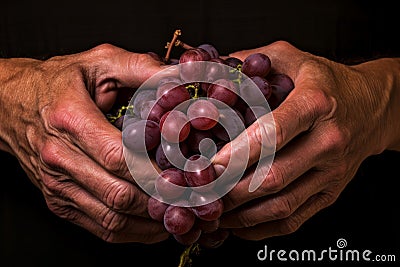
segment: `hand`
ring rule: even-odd
[[[273,236],[289,234],[295,231],[307,220],[320,210],[332,204],[351,180],[364,159],[371,155],[380,153],[386,149],[400,150],[400,123],[398,119],[400,102],[400,59],[380,59],[353,66],[347,66],[299,50],[288,43],[280,41],[261,48],[234,53],[230,55],[243,59],[251,53],[260,52],[269,56],[276,71],[288,74],[294,81],[295,87],[282,104],[271,113],[262,117],[229,145],[225,146],[215,157],[214,164],[226,166],[230,158],[240,158],[240,152],[246,144],[246,134],[250,141],[250,154],[245,175],[241,180],[223,199],[227,210],[221,219],[221,227],[231,229],[237,236],[247,239],[258,240]],[[257,175],[262,175],[263,183],[255,192],[249,192],[249,183],[254,173],[254,163],[259,161],[261,148],[271,150],[274,144],[260,141],[263,137],[271,141],[271,126],[276,128],[276,154],[271,166],[262,163],[265,158],[261,160]]]
[[[123,157],[121,132],[107,120],[104,114],[110,109],[118,98],[119,93],[130,93],[148,78],[161,69],[161,63],[156,61],[149,55],[132,53],[108,44],[104,44],[82,53],[55,57],[42,61],[30,59],[8,59],[0,60],[0,90],[1,111],[0,147],[16,156],[33,183],[41,190],[50,210],[60,217],[79,225],[107,242],[131,242],[154,243],[165,239],[169,236],[161,223],[151,220],[147,214],[147,204],[148,196],[135,185]],[[144,177],[149,174],[139,159],[133,161],[139,172]]]

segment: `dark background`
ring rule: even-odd
[[[378,57],[400,55],[399,26],[398,10],[391,1],[320,1],[316,0],[300,1],[180,1],[111,1],[99,3],[95,1],[74,1],[42,3],[35,1],[7,1],[0,3],[0,57],[32,57],[45,59],[51,56],[80,52],[106,42],[137,52],[153,51],[161,54],[165,53],[164,45],[171,37],[175,29],[182,29],[182,40],[195,46],[205,42],[214,44],[223,55],[233,51],[262,46],[277,40],[286,40],[303,50],[345,63],[353,63]],[[343,237],[348,241],[348,249],[368,249],[377,254],[395,254],[398,262],[400,258],[399,247],[398,190],[395,183],[399,178],[400,153],[387,151],[380,155],[370,157],[361,166],[356,176],[333,205],[318,213],[293,234],[255,242],[246,241],[231,237],[218,249],[204,251],[200,256],[195,258],[193,266],[229,266],[244,262],[248,266],[284,265],[276,260],[272,262],[259,262],[255,254],[266,245],[271,249],[299,250],[336,248],[336,240]],[[142,266],[176,266],[183,247],[172,240],[153,245],[105,243],[82,229],[55,216],[48,210],[40,191],[32,185],[20,167],[18,161],[10,155],[0,152],[0,165],[2,169],[0,191],[0,266],[96,266],[103,264]]]

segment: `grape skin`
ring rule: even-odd
[[[183,171],[177,168],[172,167],[162,171],[156,179],[155,182],[155,187],[159,195],[164,199],[176,199],[184,193],[186,189],[186,182],[185,177]]]
[[[220,58],[218,57],[220,56],[218,50],[215,48],[216,47],[210,44],[202,44],[197,47],[203,49],[210,55],[210,59]]]
[[[192,228],[195,222],[196,218],[193,212],[189,209],[185,207],[175,206],[171,205],[165,210],[164,219],[164,225],[168,232],[175,235],[182,235],[188,233]]]
[[[197,217],[205,221],[215,221],[220,218],[223,212],[223,207],[224,209],[223,203],[221,199],[218,199],[214,201],[200,206],[198,206],[192,207],[192,210]]]
[[[160,122],[160,131],[163,138],[170,142],[174,143],[178,143],[184,141],[188,136],[190,132],[190,124],[188,119],[186,115],[182,112],[178,110],[172,110],[167,112],[161,117]]]
[[[192,227],[187,233],[183,234],[174,234],[173,236],[177,242],[178,241],[180,244],[188,246],[196,242],[200,237],[202,233],[201,229],[194,227]]]
[[[231,107],[232,107],[236,104],[238,97],[239,92],[237,87],[234,82],[228,79],[219,79],[210,84],[210,85],[207,90],[207,97],[210,98],[218,100]]]
[[[173,109],[174,108],[178,105],[190,99],[190,95],[188,91],[186,90],[185,86],[176,82],[168,82],[161,84],[157,89],[156,95],[157,97],[157,104],[161,106],[164,110],[168,111]]]
[[[159,145],[161,140],[161,135],[159,126],[156,122],[149,120],[138,120],[138,121],[128,124],[125,128],[122,136],[124,145],[133,152],[143,152],[151,150]]]
[[[168,204],[164,203],[153,197],[150,197],[148,200],[147,208],[148,210],[149,216],[153,219],[160,222],[163,222],[164,218],[164,215],[166,210],[169,206]]]
[[[189,142],[182,142],[178,144],[176,143],[169,143],[166,141],[160,143],[156,150],[155,157],[156,162],[159,168],[163,170],[174,167],[178,168],[183,169],[186,160],[189,156],[189,148],[187,144]]]
[[[211,102],[204,99],[200,99],[195,101],[188,107],[187,114],[189,120],[193,128],[200,130],[208,130],[212,128],[217,124],[219,116],[219,112],[216,106]]]
[[[270,58],[266,55],[261,53],[253,53],[246,57],[243,62],[241,70],[243,73],[250,77],[256,76],[263,77],[267,76],[271,69],[271,62]]]

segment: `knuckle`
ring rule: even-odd
[[[65,199],[70,199],[73,192],[75,188],[73,184],[68,180],[70,179],[60,176],[61,177],[56,177],[48,174],[44,174],[42,177],[42,181],[45,188],[46,192],[49,196],[56,196]]]
[[[322,139],[323,149],[324,147],[323,153],[331,154],[332,153],[339,155],[340,155],[340,158],[347,153],[346,148],[347,148],[346,144],[348,144],[349,140],[349,136],[342,130],[340,130],[338,126],[333,126],[329,131],[325,131],[323,134]]]
[[[284,171],[280,167],[275,164],[272,164],[272,165],[266,177],[268,178],[264,180],[264,181],[260,187],[260,190],[262,190],[266,193],[275,193],[281,190],[285,186],[284,175]]]
[[[259,121],[258,126],[255,133],[256,141],[262,146],[261,150],[262,154],[261,156],[274,154],[273,153],[275,152],[276,141],[276,133],[277,131],[275,123],[271,113],[268,113],[261,117]]]
[[[49,175],[46,174],[42,176],[42,181],[47,193],[53,195],[58,195],[61,190],[60,189],[60,183],[53,177]]]
[[[346,182],[348,178],[349,177],[345,174],[349,173],[349,170],[346,164],[335,164],[335,166],[332,171],[330,175],[332,184],[335,185],[341,186],[343,181]]]
[[[287,218],[286,218],[279,223],[279,232],[281,235],[285,235],[293,233],[299,229],[303,222],[301,218],[298,216],[297,216],[294,215]]]
[[[102,156],[104,162],[103,163],[104,167],[108,170],[114,173],[120,174],[124,169],[125,171],[125,161],[122,148],[121,146],[113,142],[106,142],[106,143],[103,147],[100,153],[104,156]]]
[[[227,194],[222,198],[223,204],[225,211],[228,211],[238,206],[240,204],[234,199],[236,199],[233,191]]]
[[[89,125],[85,116],[80,116],[76,111],[76,107],[69,102],[71,101],[65,101],[54,104],[51,111],[48,115],[48,126],[51,130],[55,129],[58,133],[62,133],[71,134],[74,136],[79,136],[80,131],[89,129]]]
[[[334,103],[335,100],[329,96],[328,95],[327,93],[322,90],[311,90],[313,91],[309,92],[308,101],[304,103],[308,103],[309,107],[310,110],[314,110],[314,113],[323,115],[322,117],[324,118],[334,110],[335,110],[336,105]]]
[[[116,211],[120,211],[127,210],[131,207],[135,199],[135,193],[132,187],[128,183],[124,183],[120,181],[112,183],[106,188],[104,197],[103,197],[108,206],[112,209]]]
[[[305,110],[307,111],[304,116],[300,117],[299,118],[301,124],[304,121],[314,121],[321,120],[325,120],[331,114],[333,109],[335,109],[333,103],[333,98],[329,97],[323,90],[308,89],[310,90],[305,90],[303,94],[298,98],[302,98],[302,101],[298,101],[297,103],[292,103],[297,107],[295,108]]]
[[[279,40],[275,41],[272,45],[281,48],[279,49],[284,49],[291,48],[292,46],[288,41],[282,40]]]
[[[320,202],[320,209],[327,207],[333,204],[337,199],[340,191],[331,191],[325,190],[327,191],[322,192],[316,196],[318,198],[318,202]]]
[[[110,209],[107,209],[107,210],[103,217],[102,221],[102,225],[107,231],[116,232],[117,232],[123,229],[126,225],[127,221],[127,217],[120,214]]]
[[[103,55],[104,54],[106,55],[114,52],[117,48],[117,47],[109,43],[103,43],[96,46],[90,50],[89,51],[90,53],[101,54]]]
[[[62,204],[62,202],[54,199],[47,199],[46,202],[49,210],[60,218],[65,219],[71,222],[77,222],[79,218],[78,212],[74,212],[74,210],[66,204]]]
[[[286,195],[282,195],[273,199],[273,202],[271,206],[270,212],[272,217],[276,219],[279,219],[286,218],[292,214],[294,210],[293,206],[290,200]]]
[[[98,236],[103,240],[108,243],[119,243],[120,241],[119,237],[117,236],[119,235],[114,232],[109,230],[107,230],[100,234],[102,235]]]
[[[63,160],[61,156],[60,155],[59,156],[61,147],[57,144],[51,141],[47,141],[44,145],[40,152],[39,152],[41,160],[45,165],[46,166],[58,169],[63,166]]]
[[[239,221],[241,226],[246,227],[244,228],[251,227],[257,224],[257,222],[251,219],[252,217],[246,212],[242,212],[238,214],[238,218],[237,218]]]

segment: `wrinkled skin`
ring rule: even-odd
[[[108,44],[104,44],[84,52],[70,55],[54,57],[44,61],[20,58],[0,60],[0,104],[1,108],[0,149],[7,151],[16,157],[32,182],[41,190],[49,208],[53,213],[86,229],[107,242],[130,242],[153,243],[166,239],[168,234],[161,223],[151,220],[146,211],[148,196],[135,185],[126,165],[122,152],[121,132],[107,120],[104,114],[111,108],[120,94],[132,91],[152,75],[161,70],[162,64],[148,55],[132,53]],[[141,159],[134,160],[133,165],[142,168]],[[142,178],[149,174],[143,168]],[[142,173],[140,168],[136,173]]]
[[[242,179],[224,198],[225,212],[221,219],[221,227],[231,229],[233,234],[246,239],[259,240],[273,236],[284,235],[294,232],[307,220],[319,211],[333,204],[347,184],[351,181],[360,165],[368,156],[378,154],[386,150],[400,150],[400,59],[384,58],[352,66],[343,65],[299,50],[287,42],[279,41],[264,47],[234,53],[230,55],[243,59],[251,53],[260,52],[269,56],[276,71],[288,74],[295,83],[295,88],[281,105],[272,112],[273,120],[267,115],[260,118],[258,123],[253,124],[240,136],[222,149],[213,160],[221,172],[227,166],[229,159],[240,157],[247,135],[250,141],[250,156],[248,160],[248,170]],[[273,146],[276,137],[276,154],[271,167],[262,158],[257,175],[262,175],[263,182],[259,188],[253,192],[249,192],[249,183],[254,173],[254,163],[259,162],[261,149],[271,150]],[[272,136],[271,127],[275,127],[276,136]]]

